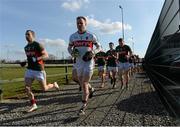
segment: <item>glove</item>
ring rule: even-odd
[[[23,67],[26,65],[26,62],[20,62],[20,66]]]
[[[92,51],[89,51],[85,53],[82,59],[86,62],[91,60],[94,55]]]
[[[35,62],[37,61],[37,58],[36,57],[32,57],[32,61]]]
[[[73,49],[72,54],[73,57],[78,57],[79,56],[79,52],[78,49]]]
[[[113,58],[114,57],[114,53],[112,52],[110,52],[110,54]]]

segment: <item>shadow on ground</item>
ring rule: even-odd
[[[122,111],[128,112],[129,113],[138,114],[149,115],[153,115],[164,116],[165,114],[167,115],[164,107],[158,99],[159,99],[156,92],[149,92],[147,93],[143,93],[129,97],[128,99],[123,100],[118,103],[117,104],[117,108]]]

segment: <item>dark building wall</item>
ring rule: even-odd
[[[150,63],[155,63],[164,64],[162,63],[164,60],[168,61],[169,57],[174,58],[180,53],[176,50],[179,50],[176,48],[180,48],[180,34],[179,29],[180,21],[179,2],[180,4],[179,0],[165,0],[165,2],[161,11],[158,21],[151,39],[147,50],[145,56],[145,60],[149,62]]]

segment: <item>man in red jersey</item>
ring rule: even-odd
[[[123,89],[125,84],[125,88],[128,89],[129,75],[129,58],[131,57],[132,53],[131,48],[127,45],[124,44],[124,40],[121,38],[119,38],[118,43],[119,41],[119,45],[116,47],[116,51],[118,56],[118,73],[120,78],[121,84],[121,86]]]
[[[96,54],[95,59],[98,65],[98,74],[100,79],[101,77],[101,86],[99,87],[103,88],[105,84],[106,71],[105,67],[106,61],[106,53],[102,50]]]
[[[48,54],[44,48],[41,44],[35,41],[35,32],[31,30],[27,30],[25,34],[26,39],[28,43],[24,48],[27,57],[27,61],[28,63],[27,69],[25,73],[25,89],[31,103],[31,107],[30,108],[27,112],[31,112],[37,109],[38,108],[36,102],[34,95],[32,92],[31,88],[32,84],[35,79],[39,82],[43,91],[46,91],[52,88],[59,90],[59,86],[58,86],[57,82],[55,82],[52,84],[47,84],[46,77],[46,73],[44,69],[44,64],[43,60],[47,58],[48,58]]]

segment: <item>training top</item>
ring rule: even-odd
[[[107,66],[114,67],[116,67],[116,58],[112,56],[112,54],[116,56],[116,52],[113,48],[113,50],[109,50],[106,52],[107,62]]]
[[[39,57],[43,54],[40,53],[44,50],[44,47],[40,44],[37,42],[35,41],[31,43],[26,45],[24,48],[27,58],[28,65],[27,68],[33,70],[39,71],[44,70],[44,64],[43,60],[38,60],[37,62],[37,57]]]
[[[69,42],[68,51],[71,55],[72,53],[73,48],[77,49],[79,51],[79,55],[76,59],[76,63],[80,63],[83,62],[82,59],[83,55],[88,51],[92,51],[95,54],[100,51],[101,47],[100,49],[100,43],[98,41],[96,36],[88,31],[83,32],[85,33],[79,33],[78,31],[74,33],[70,36]],[[93,45],[97,46],[96,47],[96,49],[93,49]],[[92,58],[91,63],[93,60]]]
[[[97,62],[98,66],[104,66],[106,61],[105,58],[106,60],[106,53],[102,51],[101,51],[97,53],[95,57]]]
[[[127,45],[123,45],[121,48],[121,46],[117,46],[115,50],[116,50],[116,51],[119,55],[118,59],[119,61],[120,62],[125,63],[123,62],[128,62],[128,60],[126,56],[128,55],[128,52],[131,52],[131,48]]]

